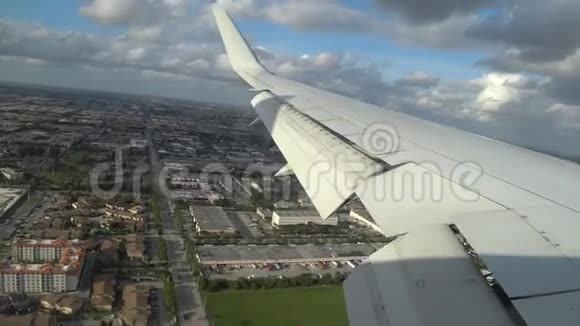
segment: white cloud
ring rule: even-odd
[[[126,23],[137,17],[137,13],[143,7],[143,2],[138,0],[94,0],[80,8],[80,13],[94,19],[99,22],[106,24],[115,24]]]
[[[127,36],[132,39],[142,42],[155,42],[161,39],[163,31],[163,27],[159,26],[146,26],[144,27],[131,27],[128,29]]]
[[[313,62],[316,66],[326,69],[332,69],[337,68],[340,62],[340,58],[336,54],[328,53],[319,53],[315,58]]]
[[[395,17],[373,15],[344,6],[339,1],[331,0],[320,0],[316,1],[306,0],[219,0],[216,2],[229,10],[235,16],[256,19],[263,19],[302,31],[324,30],[333,32],[366,34],[389,39],[402,44],[423,47],[450,48],[461,48],[477,46],[480,42],[467,39],[464,34],[469,27],[479,21],[478,15],[454,16],[445,21],[424,25],[416,25]]]
[[[133,61],[139,60],[144,58],[146,51],[144,48],[136,48],[128,51],[127,55],[127,59]]]
[[[141,71],[141,75],[146,78],[150,78],[155,79],[160,78],[162,79],[179,80],[181,81],[190,79],[186,76],[179,74],[170,73],[166,72],[160,72],[158,71],[145,69]]]
[[[557,103],[548,108],[547,112],[556,116],[558,119],[559,124],[563,127],[568,128],[580,128],[580,105],[570,105],[559,103]]]
[[[44,60],[34,58],[30,58],[18,56],[1,56],[0,54],[0,61],[16,63],[38,66],[47,64],[48,63]]]
[[[257,9],[261,6],[263,1],[257,2],[253,0],[217,0],[216,3],[227,10],[233,14],[240,15],[238,14],[249,16],[254,15],[257,11]]]
[[[401,86],[420,87],[426,87],[426,88],[435,86],[439,83],[440,79],[437,77],[422,71],[415,71],[403,77],[396,82]]]
[[[216,42],[208,44],[192,41],[168,44],[143,42],[130,37],[98,37],[92,34],[73,32],[63,32],[48,30],[41,26],[11,23],[0,20],[0,56],[18,58],[22,58],[20,62],[32,64],[47,63],[54,65],[65,65],[73,67],[92,66],[113,69],[119,68],[142,69],[194,77],[208,77],[221,80],[234,80],[233,73],[224,67],[222,58],[223,50],[220,44]]]
[[[580,106],[574,105],[568,105],[560,103],[557,103],[553,105],[548,109],[548,112],[553,112],[565,114],[572,116],[576,116],[580,117]]]
[[[475,82],[481,85],[483,89],[475,101],[474,109],[486,112],[496,112],[505,108],[507,105],[520,102],[522,91],[515,87],[518,83],[522,83],[527,78],[521,75],[513,74],[490,73]]]
[[[359,11],[344,7],[332,1],[315,1],[296,0],[288,1],[276,2],[268,6],[263,9],[263,16],[277,23],[294,27],[301,30],[313,30],[318,29],[347,31],[348,32],[369,31],[373,29],[374,21]]]

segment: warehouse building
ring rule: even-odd
[[[23,173],[12,168],[4,167],[6,168],[0,168],[0,173],[3,177],[7,179],[7,180],[14,181],[22,179],[24,175]]]
[[[216,233],[235,234],[237,230],[235,228],[222,207],[210,206],[190,206],[190,213],[198,233],[204,232],[209,233]]]
[[[331,216],[325,220],[321,218],[319,214],[314,210],[278,210],[273,212],[272,219],[272,226],[286,226],[299,225],[314,224],[321,225],[338,226],[338,218],[335,214]]]
[[[2,217],[9,211],[19,202],[24,198],[27,192],[25,189],[1,188],[0,189],[0,218]]]

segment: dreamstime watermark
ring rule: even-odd
[[[369,153],[373,155],[390,154],[398,152],[401,147],[401,138],[397,129],[390,125],[383,123],[375,123],[364,129],[361,138],[361,147]]]
[[[382,202],[441,202],[449,200],[469,202],[478,200],[477,183],[484,173],[483,168],[475,162],[456,162],[448,158],[415,145],[401,138],[397,129],[387,124],[376,123],[366,128],[362,134],[351,136],[347,140],[334,137],[336,143],[329,147],[320,146],[321,150],[313,157],[289,157],[290,166],[309,197],[333,200],[346,200],[355,194],[361,199]],[[150,184],[168,198],[182,198],[184,193],[211,194],[221,193],[226,199],[250,199],[257,194],[264,199],[290,199],[295,191],[291,178],[287,175],[274,177],[283,166],[279,164],[250,164],[243,169],[234,169],[221,162],[207,164],[187,179],[198,185],[196,191],[176,187],[173,181],[183,179],[182,175],[166,165],[154,161],[153,168],[146,163],[139,164],[127,174],[124,168],[123,147],[115,151],[114,163],[99,164],[90,172],[90,184],[92,192],[98,197],[107,200],[113,198],[129,188],[135,199],[141,199],[145,175],[151,177]],[[413,161],[421,156],[428,159],[423,161]],[[349,141],[358,145],[350,146]],[[314,140],[323,143],[324,139]]]

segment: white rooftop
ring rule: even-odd
[[[26,190],[19,188],[0,188],[0,215],[4,213],[10,207],[23,195],[25,194]]]

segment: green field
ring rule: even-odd
[[[342,287],[318,287],[314,288],[299,288],[272,290],[244,291],[236,291],[213,293],[207,293],[206,310],[214,321],[213,326],[318,326],[326,325],[339,326],[348,325]]]
[[[60,187],[78,189],[82,187],[83,183],[88,182],[89,172],[92,167],[91,161],[92,157],[88,153],[80,151],[73,152],[65,159],[58,163],[54,170],[46,171],[42,174],[44,181]]]

